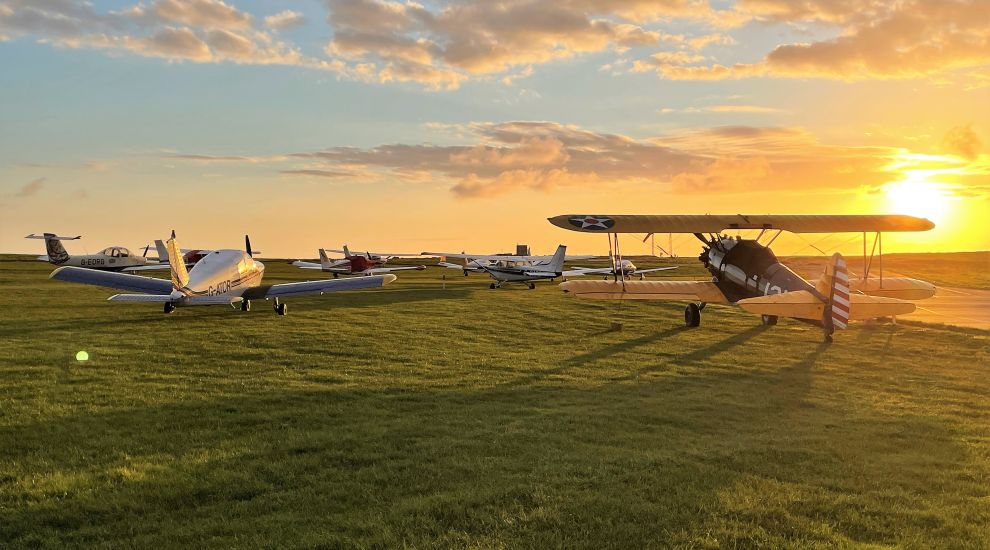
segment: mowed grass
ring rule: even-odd
[[[247,314],[225,307],[181,309],[166,317],[156,305],[106,303],[109,290],[48,281],[49,265],[7,257],[0,264],[0,540],[3,546],[215,547],[256,546],[544,548],[818,546],[986,547],[990,538],[990,340],[989,333],[891,324],[855,325],[826,347],[817,328],[787,320],[770,329],[736,309],[710,306],[699,329],[682,329],[682,304],[584,302],[567,297],[553,285],[489,290],[487,278],[449,271],[444,291],[437,270],[407,273],[387,289],[290,300],[288,317],[276,317],[264,301]],[[266,282],[298,280],[315,275],[270,260]],[[85,364],[73,359],[80,349],[91,355]],[[608,332],[611,321],[622,321],[623,331]]]

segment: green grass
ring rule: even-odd
[[[681,304],[583,302],[565,296],[551,285],[490,291],[484,277],[449,276],[443,291],[435,270],[405,274],[387,289],[292,300],[288,317],[277,317],[263,301],[247,314],[224,307],[181,309],[166,317],[156,305],[106,303],[110,291],[48,281],[49,265],[0,257],[0,541],[11,547],[115,546],[582,547],[859,546],[982,547],[990,540],[990,334],[905,324],[856,325],[825,347],[816,328],[786,320],[769,330],[736,308],[708,307],[700,329],[683,329]],[[271,260],[266,283],[301,279],[314,275]],[[72,359],[79,349],[91,353],[86,364]],[[620,332],[606,331],[612,319],[625,323]]]

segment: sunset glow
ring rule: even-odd
[[[891,238],[891,250],[969,250],[990,248],[990,156],[987,151],[990,111],[990,52],[968,46],[989,41],[990,4],[981,0],[843,3],[781,0],[702,2],[410,2],[371,0],[265,3],[231,0],[0,2],[0,52],[5,62],[0,137],[0,252],[40,252],[22,236],[31,232],[54,231],[85,235],[71,246],[90,251],[115,243],[136,249],[176,228],[185,243],[232,247],[249,232],[268,255],[313,256],[317,247],[349,243],[370,248],[503,250],[520,241],[547,252],[563,241],[584,252],[601,252],[601,243],[562,234],[544,219],[568,211],[630,213],[904,213],[928,217],[938,224],[929,234]]]

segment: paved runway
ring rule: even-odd
[[[935,296],[929,299],[916,302],[918,309],[910,315],[901,316],[901,318],[932,323],[941,323],[990,330],[990,290],[981,290],[945,287],[939,287]]]

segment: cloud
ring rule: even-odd
[[[977,158],[982,148],[982,143],[977,135],[973,130],[971,125],[951,128],[945,135],[942,140],[942,148],[947,152],[971,161]]]
[[[6,0],[0,7],[0,35],[14,38],[28,36],[42,42],[65,48],[84,48],[126,52],[137,55],[198,63],[229,62],[244,64],[275,64],[300,65],[318,69],[334,70],[334,66],[320,60],[303,56],[296,47],[274,39],[270,34],[254,28],[253,16],[219,0],[156,0],[148,4],[134,4],[118,11],[96,12],[90,3],[77,0]]]
[[[855,80],[878,78],[910,78],[931,76],[962,68],[978,67],[990,64],[990,3],[983,0],[909,0],[901,2],[826,0],[807,0],[800,2],[785,2],[781,0],[742,0],[737,9],[753,18],[771,22],[816,24],[839,28],[839,37],[800,44],[782,44],[775,47],[761,60],[753,63],[695,65],[674,61],[651,64],[658,74],[668,79],[685,80],[709,80],[763,76],[784,77],[813,77]]]
[[[509,0],[502,2],[473,0],[428,7],[417,3],[382,0],[326,0],[333,37],[326,47],[327,54],[344,63],[349,74],[378,82],[399,81],[417,82],[431,89],[455,89],[464,81],[499,74],[504,83],[511,84],[514,70],[590,53],[609,51],[621,52],[630,48],[656,45],[670,40],[696,50],[717,43],[730,43],[732,39],[718,33],[691,38],[645,28],[642,23],[675,17],[685,17],[715,19],[715,14],[706,1],[680,0],[609,2],[593,0]]]
[[[782,112],[780,109],[769,107],[753,105],[737,104],[725,104],[721,105],[715,105],[699,107],[688,107],[680,109],[672,108],[661,108],[659,111],[664,114],[679,112],[686,113],[704,113],[708,112],[717,113],[739,113],[762,114],[778,113]]]
[[[904,150],[891,147],[856,147],[824,144],[801,128],[726,126],[677,132],[640,139],[547,121],[514,121],[497,123],[483,122],[459,125],[432,124],[457,142],[449,145],[396,143],[367,148],[337,147],[313,151],[292,152],[270,157],[283,164],[278,169],[284,174],[346,179],[368,185],[377,182],[444,185],[459,198],[483,198],[518,192],[548,192],[567,187],[650,190],[678,193],[777,191],[794,193],[809,189],[832,189],[852,192],[867,186],[878,186],[901,178],[905,167],[894,162],[904,156]],[[200,155],[183,155],[197,161]]]
[[[298,12],[290,10],[284,10],[276,14],[265,17],[264,21],[267,26],[273,29],[280,30],[284,30],[298,27],[303,25],[306,21],[305,16]]]
[[[17,198],[27,198],[32,197],[39,193],[42,189],[46,178],[42,177],[33,180],[21,187],[13,196]]]

